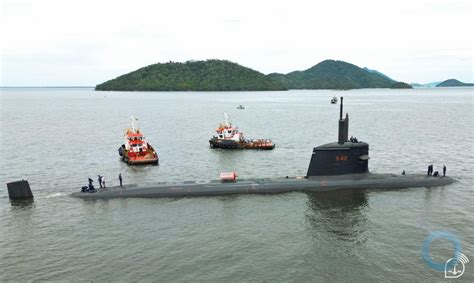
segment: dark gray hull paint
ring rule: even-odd
[[[367,174],[358,174],[334,176],[322,176],[306,178],[300,177],[261,179],[238,180],[236,183],[222,183],[218,181],[189,182],[175,183],[162,183],[139,185],[127,185],[123,187],[112,187],[104,189],[100,189],[95,193],[84,193],[80,192],[74,193],[70,196],[86,199],[99,199],[135,197],[148,198],[181,197],[215,196],[237,194],[271,194],[293,192],[322,192],[339,190],[344,189],[379,189],[383,190],[411,188],[418,187],[435,187],[448,185],[456,181],[452,178],[448,177],[437,177],[421,175],[411,175],[377,174],[365,173]]]

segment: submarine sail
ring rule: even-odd
[[[369,146],[367,143],[358,141],[354,139],[348,140],[349,116],[346,112],[345,118],[343,118],[343,97],[341,97],[338,137],[338,142],[330,143],[313,148],[313,151],[306,177],[352,174],[368,173]]]

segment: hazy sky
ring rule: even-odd
[[[474,13],[472,0],[355,0],[349,1],[335,0],[247,1],[205,0],[127,1],[77,0],[0,0],[1,86],[94,85],[144,66],[159,62],[211,59],[226,59],[265,73],[276,72],[285,73],[295,70],[304,70],[325,59],[337,59],[378,70],[397,80],[424,83],[454,78],[474,83],[473,61]]]

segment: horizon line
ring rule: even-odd
[[[31,85],[33,86],[0,86],[0,88],[95,88],[95,86],[73,86],[75,85],[67,86],[37,86]]]

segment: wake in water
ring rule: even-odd
[[[58,192],[60,193],[56,193],[49,195],[48,195],[44,198],[50,198],[62,196],[66,196],[68,194],[64,193]]]

